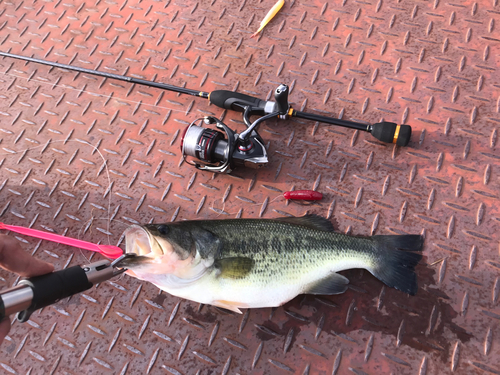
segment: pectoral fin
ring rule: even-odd
[[[346,291],[349,280],[345,277],[336,273],[332,273],[326,277],[312,284],[306,289],[304,293],[308,294],[323,295],[327,295],[340,294]]]
[[[246,276],[250,272],[253,267],[255,262],[253,259],[244,257],[233,257],[220,259],[215,260],[214,265],[220,272],[220,277],[227,278],[236,279],[240,279]]]

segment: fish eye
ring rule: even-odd
[[[167,235],[169,232],[169,227],[165,225],[159,225],[157,229],[159,233],[163,235]]]

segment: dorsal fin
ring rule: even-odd
[[[274,219],[276,220],[286,222],[294,225],[298,225],[306,227],[312,229],[330,232],[334,231],[333,224],[328,220],[318,215],[314,214],[310,214],[300,217],[289,217]]]

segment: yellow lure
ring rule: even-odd
[[[252,38],[256,37],[263,29],[274,17],[279,11],[283,6],[285,2],[284,0],[278,0],[278,1],[271,9],[267,14],[263,20],[261,21],[259,29],[250,37]]]

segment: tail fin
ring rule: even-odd
[[[422,254],[410,251],[421,251],[423,244],[423,236],[419,235],[378,235],[372,237],[376,244],[378,252],[378,260],[376,265],[370,271],[372,274],[387,285],[414,296],[418,290],[417,277],[415,273],[415,267],[422,258]]]

